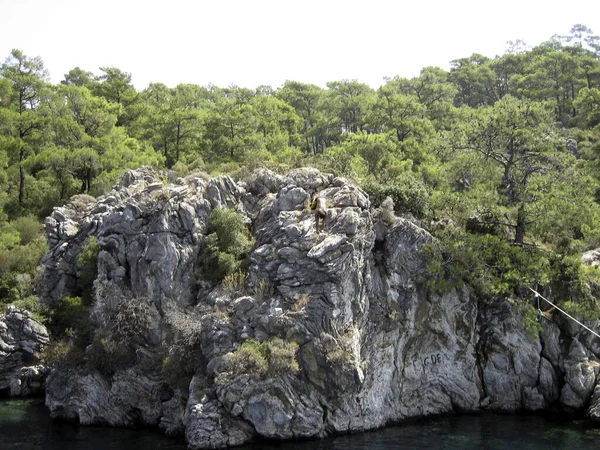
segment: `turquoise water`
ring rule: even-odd
[[[261,442],[239,447],[239,450],[275,449],[288,450],[365,450],[408,449],[483,449],[487,450],[546,449],[600,449],[600,426],[586,421],[569,421],[533,416],[519,416],[484,414],[478,415],[446,417],[410,423],[371,432],[345,435],[330,439],[288,442]],[[40,399],[0,401],[0,449],[5,450],[102,450],[106,449],[117,450],[183,450],[187,447],[181,439],[172,439],[150,430],[138,430],[97,427],[79,427],[71,424],[54,422],[49,419],[47,410]]]

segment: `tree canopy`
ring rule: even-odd
[[[42,60],[14,49],[0,67],[0,302],[31,295],[37,255],[43,253],[37,239],[17,239],[20,221],[38,221],[74,194],[99,195],[105,192],[126,169],[146,165],[183,175],[196,170],[242,177],[260,165],[279,171],[310,165],[353,179],[367,189],[377,205],[390,195],[399,214],[412,214],[441,239],[445,258],[465,273],[475,267],[499,282],[493,294],[516,292],[533,279],[548,285],[558,281],[557,268],[578,253],[600,246],[600,38],[584,25],[576,24],[566,36],[556,35],[532,49],[521,41],[510,42],[505,54],[491,58],[476,53],[451,62],[450,70],[426,66],[416,78],[392,77],[376,89],[353,79],[332,80],[325,87],[289,80],[279,87],[260,86],[255,89],[181,84],[172,88],[156,81],[140,92],[133,87],[130,74],[116,67],[100,67],[97,74],[74,67],[59,84],[50,83]],[[25,288],[16,281],[18,274],[28,274],[31,281]],[[8,255],[27,254],[27,264],[15,263]],[[435,224],[453,222],[453,232]],[[517,263],[523,267],[520,278],[513,271]],[[500,253],[493,258],[490,248]]]

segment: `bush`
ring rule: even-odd
[[[514,294],[518,295],[528,293],[527,288],[538,284],[545,285],[549,283],[549,262],[544,251],[537,248],[518,246],[496,236],[472,234],[456,229],[448,228],[437,232],[438,246],[427,246],[430,258],[427,283],[435,290],[442,293],[466,283],[478,294],[484,297],[502,296]]]
[[[220,374],[216,382],[222,384],[241,375],[246,375],[252,378],[259,378],[266,374],[268,370],[267,347],[265,343],[251,339],[246,341],[234,352],[229,354],[227,358],[227,372]]]
[[[174,341],[169,347],[165,346],[162,347],[166,355],[162,360],[161,371],[167,382],[171,387],[181,389],[186,389],[199,367],[203,366],[203,359],[200,348],[200,343],[202,335],[201,315],[196,312],[188,313],[174,309],[166,312],[165,317],[167,322],[172,328],[174,335]]]
[[[26,297],[33,294],[33,289],[38,273],[37,269],[41,259],[48,249],[44,238],[38,238],[24,245],[20,245],[15,240],[15,246],[9,249],[2,249],[0,244],[0,305],[6,305]]]
[[[192,347],[199,343],[201,338],[202,328],[201,322],[202,318],[198,313],[188,313],[173,309],[165,312],[165,321],[172,327],[176,342],[182,346],[187,346]]]
[[[86,360],[88,367],[97,371],[110,378],[117,370],[121,370],[134,365],[136,360],[134,351],[130,347],[110,339],[102,329],[97,331],[89,348],[86,352]]]
[[[203,275],[210,281],[217,282],[243,268],[245,257],[252,247],[253,243],[249,236],[241,215],[230,209],[216,208],[209,217],[209,229],[212,233],[207,236],[204,249],[201,255]]]
[[[15,230],[19,233],[21,245],[26,245],[40,237],[42,233],[42,227],[39,221],[33,216],[24,216],[16,219],[12,224]]]
[[[295,374],[300,370],[295,355],[298,350],[298,345],[294,342],[285,341],[279,338],[274,338],[269,341],[262,342],[252,339],[245,341],[236,351],[229,354],[227,358],[227,369],[218,376],[216,380],[217,384],[224,384],[233,380],[239,376],[244,375],[254,378],[260,378],[266,375],[272,376],[291,375]]]
[[[191,358],[189,353],[183,348],[173,347],[169,353],[169,355],[164,358],[161,368],[161,373],[169,386],[175,389],[185,390],[189,385],[196,369],[194,362],[194,358]]]
[[[31,313],[33,318],[37,320],[38,322],[43,323],[47,322],[49,319],[49,312],[48,308],[41,304],[38,297],[31,295],[11,303],[21,309],[25,309]]]
[[[242,292],[247,275],[241,270],[238,270],[232,273],[231,273],[224,277],[223,282],[223,287],[229,291],[233,293]]]
[[[271,282],[267,279],[261,278],[256,285],[253,290],[254,296],[256,300],[261,305],[264,301],[272,296],[274,292],[274,287]]]
[[[73,348],[66,340],[52,340],[44,349],[39,360],[44,366],[52,368],[66,364],[71,365],[76,365],[81,359],[83,352],[77,348]]]
[[[59,300],[57,305],[52,312],[52,318],[55,325],[59,325],[63,330],[69,328],[76,328],[82,325],[87,319],[89,312],[88,308],[83,303],[82,299],[79,297],[73,297],[65,296]]]
[[[215,208],[212,212],[209,218],[209,229],[217,235],[217,246],[219,250],[233,255],[237,258],[241,257],[251,250],[253,242],[249,239],[248,232],[244,223],[243,218],[240,214],[231,209],[221,208]]]
[[[279,338],[275,338],[267,343],[267,357],[269,365],[269,373],[278,375],[295,374],[300,370],[295,355],[299,348],[297,343],[283,340]]]
[[[97,276],[97,259],[101,249],[97,237],[93,236],[89,236],[87,243],[83,247],[77,258],[80,269],[79,277],[77,281],[77,286],[81,297],[86,305],[91,305],[93,298],[93,283]]]
[[[558,303],[566,310],[581,319],[585,320],[596,319],[600,318],[600,269],[583,263],[579,255],[562,257],[558,255],[554,255],[550,260],[550,282],[554,299]]]
[[[94,308],[93,319],[96,325],[104,329],[109,339],[122,344],[127,345],[136,340],[143,342],[153,320],[154,307],[150,301],[145,297],[135,295],[131,292],[113,284],[99,284],[97,292],[97,302]]]
[[[67,296],[62,298],[51,312],[51,326],[54,330],[54,334],[64,337],[65,336],[73,337],[73,343],[76,348],[83,349],[90,343],[92,335],[92,329],[89,320],[89,307],[84,304],[83,300],[79,297],[69,297]]]
[[[363,188],[369,195],[374,207],[380,206],[388,196],[393,200],[394,208],[397,213],[410,213],[420,219],[427,217],[430,213],[429,208],[429,193],[421,179],[411,172],[405,172],[390,183],[384,184],[380,184],[372,181],[364,184]]]

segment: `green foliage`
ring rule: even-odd
[[[212,212],[209,218],[209,229],[216,234],[218,239],[217,246],[220,251],[229,253],[237,257],[247,253],[251,247],[251,243],[248,238],[247,230],[241,215],[230,209],[224,208],[215,208]]]
[[[516,41],[504,55],[492,59],[478,53],[454,60],[450,72],[436,67],[425,67],[417,77],[388,79],[377,91],[353,80],[328,81],[326,88],[291,80],[277,89],[181,85],[171,88],[157,82],[138,93],[131,82],[132,75],[114,67],[102,67],[98,75],[75,67],[58,86],[50,84],[41,58],[31,58],[14,49],[0,67],[0,304],[28,299],[32,294],[40,258],[47,250],[33,216],[43,217],[76,193],[104,194],[125,170],[143,165],[173,169],[178,176],[197,170],[246,178],[253,169],[264,166],[276,171],[308,165],[363,182],[376,207],[389,195],[398,213],[411,213],[425,222],[429,219],[450,219],[461,229],[470,228],[475,234],[458,233],[452,238],[442,236],[441,247],[450,267],[438,263],[435,281],[441,284],[445,275],[477,285],[476,274],[483,276],[479,289],[493,295],[516,291],[537,278],[540,283],[552,283],[565,300],[588,302],[598,297],[594,277],[569,259],[600,245],[600,94],[600,67],[598,38],[584,25],[576,25],[570,32],[528,50]],[[229,213],[217,212],[213,216],[199,265],[204,277],[216,282],[228,277],[227,285],[240,285],[232,274],[243,273],[245,256],[252,246],[242,222]],[[91,303],[99,248],[92,239],[79,259],[78,294],[86,304]],[[577,149],[565,147],[565,138],[577,140]],[[520,281],[515,266],[523,262],[525,274]]]
[[[600,314],[600,305],[598,301],[600,298],[600,269],[584,264],[578,255],[565,256],[553,255],[550,261],[550,271],[549,269],[554,296],[559,303],[564,305],[568,303],[574,308],[578,304],[584,317]]]
[[[380,184],[375,182],[364,183],[363,188],[369,195],[374,206],[379,206],[388,196],[392,198],[395,211],[401,213],[410,213],[419,218],[425,218],[430,214],[429,207],[429,200],[430,196],[428,191],[421,179],[410,171],[402,174],[392,181],[384,184]]]
[[[523,302],[516,302],[515,306],[520,313],[522,317],[522,324],[528,335],[531,339],[536,340],[539,338],[539,334],[543,331],[543,327],[539,320],[541,320],[538,314],[538,310],[531,305]]]
[[[78,254],[77,259],[80,269],[77,285],[78,289],[83,300],[86,305],[91,305],[93,298],[93,283],[97,276],[97,259],[101,249],[97,237],[93,236],[89,236],[87,243],[82,248],[81,252]]]
[[[135,353],[131,347],[124,345],[112,340],[104,334],[103,330],[99,329],[96,333],[89,348],[85,354],[87,367],[98,371],[106,377],[111,377],[117,370],[121,370],[131,366],[136,362]]]
[[[89,338],[90,328],[88,319],[89,313],[89,307],[84,304],[83,300],[79,297],[72,297],[66,296],[59,300],[58,304],[53,308],[50,314],[52,320],[51,327],[55,330],[57,335],[62,336],[67,334],[71,334],[71,331],[76,331],[79,338],[78,343],[81,344],[80,347],[85,347],[85,341]]]
[[[265,375],[268,370],[267,347],[266,343],[253,340],[247,340],[234,352],[228,355],[227,364],[227,369],[230,374],[231,378],[237,377],[242,375],[246,375],[252,378],[259,378]],[[221,376],[216,380],[218,384],[223,384],[229,378]]]
[[[205,246],[201,256],[203,275],[208,279],[215,282],[221,281],[225,277],[234,273],[243,268],[244,259],[253,246],[253,241],[249,238],[249,234],[244,223],[241,215],[230,209],[218,208],[213,210],[209,218],[209,230],[213,232],[206,237]]]
[[[64,328],[75,327],[81,324],[82,320],[85,320],[87,316],[88,310],[80,297],[71,297],[67,296],[60,299],[57,305],[53,310],[53,315],[58,323],[64,324]]]
[[[242,270],[238,270],[225,276],[223,280],[223,287],[231,292],[242,292],[244,287],[245,281],[247,276]]]
[[[581,321],[582,320],[591,321],[595,321],[600,320],[600,306],[597,302],[585,301],[566,301],[568,302],[561,303],[561,307],[568,313]]]
[[[163,359],[161,367],[161,373],[171,388],[186,390],[196,370],[197,362],[191,355],[191,351],[187,348],[173,347],[167,356]]]
[[[525,293],[528,287],[538,285],[546,285],[550,282],[548,274],[549,266],[547,256],[542,250],[532,247],[513,245],[500,237],[487,234],[472,234],[449,228],[438,233],[439,248],[430,247],[429,285],[436,290],[442,292],[464,283],[473,288],[475,292],[487,298]]]
[[[18,229],[12,226],[4,224],[0,229],[0,251],[8,250],[18,245],[20,240],[20,235]]]
[[[28,297],[33,295],[33,290],[38,274],[37,268],[41,259],[48,249],[46,244],[45,239],[39,237],[31,241],[27,241],[32,236],[27,234],[28,230],[24,230],[26,245],[20,245],[21,239],[20,235],[14,227],[14,224],[9,224],[6,228],[0,229],[0,241],[6,246],[4,249],[0,248],[0,307],[4,307],[5,305]]]
[[[269,368],[268,370],[270,374],[277,375],[289,375],[296,374],[300,369],[295,356],[298,350],[298,344],[278,338],[274,338],[267,342],[267,357]]]
[[[283,340],[279,338],[274,338],[265,342],[261,342],[251,339],[246,341],[234,352],[229,354],[227,358],[227,370],[218,375],[215,381],[219,384],[225,384],[240,376],[247,376],[251,378],[260,378],[266,376],[277,376],[294,375],[300,370],[295,355],[298,350],[298,346],[296,343]]]
[[[32,314],[33,318],[41,323],[45,323],[49,321],[50,311],[46,306],[41,304],[38,297],[33,295],[14,301],[12,304],[20,309],[24,309],[28,311]]]
[[[18,231],[20,239],[20,244],[23,246],[27,245],[37,239],[41,237],[42,228],[40,223],[36,217],[30,216],[23,216],[16,219],[12,223],[12,225],[16,231]]]
[[[47,367],[53,368],[66,365],[73,366],[77,365],[81,361],[83,354],[82,350],[72,347],[66,339],[59,339],[57,340],[51,340],[49,344],[44,349],[41,355],[40,360],[43,365]]]

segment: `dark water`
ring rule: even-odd
[[[329,439],[278,443],[265,442],[239,447],[239,450],[275,449],[286,450],[381,450],[394,449],[483,449],[487,450],[548,449],[600,449],[600,427],[585,421],[569,421],[531,416],[516,416],[485,414],[481,415],[446,417],[406,424],[366,433],[358,433]],[[0,450],[69,450],[73,449],[148,450],[184,450],[186,447],[182,440],[171,439],[149,430],[134,430],[93,427],[78,427],[71,424],[51,422],[42,400],[0,400]]]

